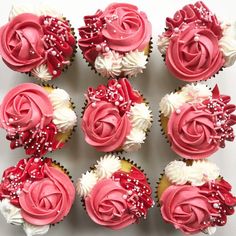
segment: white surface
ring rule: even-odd
[[[167,71],[160,54],[157,50],[155,43],[158,35],[164,30],[165,16],[172,16],[176,10],[186,4],[195,1],[179,0],[157,0],[129,1],[125,1],[136,4],[146,12],[153,26],[153,36],[154,46],[148,67],[144,74],[133,80],[132,84],[144,94],[149,101],[154,115],[154,121],[153,126],[146,142],[138,153],[134,154],[126,155],[142,166],[149,176],[153,188],[155,188],[157,179],[167,163],[177,157],[170,149],[161,133],[158,121],[158,104],[162,96],[182,84],[181,82],[173,78]],[[89,235],[113,236],[118,235],[141,236],[145,234],[149,236],[177,236],[182,234],[174,229],[171,225],[164,223],[160,216],[159,210],[156,206],[150,210],[147,220],[138,225],[133,225],[121,231],[113,231],[99,226],[91,221],[82,207],[78,196],[69,216],[62,223],[51,228],[48,234],[50,236],[78,235],[82,236]],[[55,80],[55,84],[69,92],[76,105],[76,111],[80,117],[82,107],[84,100],[83,94],[88,86],[106,83],[106,79],[101,78],[88,68],[79,51],[78,51],[75,62],[61,78]],[[99,153],[85,143],[81,130],[78,128],[72,139],[63,150],[59,150],[50,155],[65,165],[70,171],[75,180],[93,164],[100,157]],[[72,24],[76,29],[83,24],[83,16],[94,13],[99,8],[103,9],[112,0],[79,0],[75,1],[51,0],[47,3],[49,3],[63,9],[65,15],[70,19]],[[234,187],[233,191],[236,195],[236,176],[235,172],[236,164],[236,139],[234,143],[227,142],[226,148],[219,151],[210,159],[218,164],[221,169],[221,173]],[[212,86],[217,82],[222,93],[229,94],[232,98],[232,102],[236,104],[236,65],[226,69],[207,83]],[[17,84],[30,81],[37,82],[24,75],[12,71],[6,67],[4,63],[0,60],[0,75],[1,79],[0,94],[0,101],[8,90]],[[7,167],[16,163],[20,158],[24,157],[23,150],[10,151],[9,147],[9,143],[5,138],[5,133],[2,129],[0,132],[1,143],[0,174]],[[235,18],[235,1],[226,0],[222,1],[218,0],[204,0],[208,7],[214,11],[220,19]],[[0,215],[0,222],[1,236],[24,235],[23,231],[18,227],[6,224],[5,220]],[[235,235],[236,231],[236,215],[228,217],[228,224],[224,227],[219,227],[215,236],[231,235]],[[13,1],[0,0],[0,25],[5,24]],[[39,1],[30,0],[32,4]]]

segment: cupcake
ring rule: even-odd
[[[225,23],[220,23],[217,18],[208,8],[203,2],[199,1],[194,4],[188,4],[174,14],[173,18],[166,17],[166,29],[164,33],[158,37],[158,48],[162,55],[169,71],[178,79],[188,82],[206,80],[213,76],[225,67],[233,65],[236,59],[236,40],[235,33],[236,31],[235,24]]]
[[[190,84],[183,87],[179,90],[166,95],[163,97],[160,103],[160,121],[163,131],[171,145],[172,150],[180,156],[189,159],[201,159],[209,157],[220,148],[225,148],[225,141],[233,141],[235,136],[232,126],[236,124],[235,105],[229,103],[231,99],[230,96],[220,94],[217,84],[212,91],[205,85],[200,83],[198,84]]]
[[[77,117],[73,109],[74,108],[68,93],[64,90],[47,85],[41,86],[31,83],[27,83],[16,86],[8,92],[3,99],[0,108],[0,124],[2,128],[6,130],[7,134],[6,138],[10,141],[11,150],[22,146],[24,148],[27,155],[33,155],[36,157],[40,157],[47,153],[63,147],[65,143],[70,137],[77,122]]]
[[[173,224],[174,227],[186,234],[195,234],[201,232],[203,232],[210,235],[216,232],[217,227],[224,226],[227,222],[227,217],[234,214],[234,207],[236,207],[236,197],[231,194],[231,186],[224,178],[220,176],[219,169],[216,165],[205,160],[199,160],[197,161],[191,161],[187,163],[183,161],[174,161],[168,164],[163,175],[160,179],[157,189],[157,196],[159,200],[160,208],[163,219],[168,223]]]
[[[99,151],[104,152],[118,152],[122,151],[133,152],[141,148],[141,144],[145,141],[147,133],[152,124],[152,116],[151,111],[146,101],[138,91],[134,90],[129,82],[125,77],[118,80],[114,79],[109,80],[107,86],[100,85],[96,88],[89,87],[85,95],[87,100],[84,109],[82,117],[82,122],[81,126],[85,136],[85,141],[90,145],[94,147]]]
[[[47,6],[35,6],[13,5],[9,17],[9,22],[0,28],[0,54],[6,65],[14,71],[27,73],[42,81],[48,81],[60,76],[62,72],[71,64],[76,51],[76,37],[74,36],[74,32],[68,20],[65,19],[61,13]]]
[[[143,171],[130,161],[120,158],[111,154],[100,158],[96,165],[84,174],[82,176],[78,181],[77,186],[77,191],[83,202],[87,213],[92,220],[99,225],[107,227],[114,230],[122,229],[134,223],[139,223],[142,218],[146,219],[148,209],[154,205],[151,195],[152,191],[147,179]]]
[[[54,162],[49,158],[38,158],[32,157],[30,158],[21,159],[16,166],[10,167],[4,171],[1,183],[0,184],[0,211],[5,218],[7,223],[19,226],[22,226],[27,236],[43,234],[47,233],[51,225],[53,225],[63,220],[68,214],[74,201],[75,195],[75,189],[71,180],[70,179],[66,170],[58,164]]]
[[[79,35],[80,37],[78,43],[83,55],[85,59],[93,69],[104,77],[110,78],[125,77],[133,77],[140,73],[142,73],[146,66],[151,49],[151,36],[152,32],[151,25],[145,13],[139,10],[136,6],[125,3],[112,3],[103,11],[98,9],[94,15],[86,16],[84,18],[85,26],[79,27]]]

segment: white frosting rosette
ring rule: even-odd
[[[152,117],[152,113],[150,107],[144,102],[140,103],[135,103],[131,106],[130,110],[129,117],[131,124],[131,130],[124,143],[121,149],[127,152],[133,152],[137,151],[141,148],[141,144],[145,141],[148,130],[151,128],[153,119]]]
[[[0,201],[0,211],[2,215],[3,215],[7,222],[8,223],[13,225],[22,226],[27,236],[42,235],[47,233],[50,227],[49,225],[39,226],[33,225],[29,223],[24,220],[21,214],[21,209],[11,204],[9,199],[6,198]]]
[[[72,103],[69,95],[65,90],[58,88],[53,88],[51,92],[49,92],[49,98],[52,103],[54,111],[53,112],[53,122],[56,126],[59,132],[64,133],[68,132],[73,130],[73,129],[76,125],[77,121],[77,117],[75,112],[74,112]]]
[[[115,78],[123,75],[129,77],[136,77],[139,73],[143,73],[143,72],[146,68],[147,61],[148,57],[144,52],[139,52],[138,50],[129,52],[124,55],[120,54],[119,53],[112,50],[109,51],[104,53],[99,54],[95,60],[94,66],[97,72],[101,74],[103,76],[109,78]]]
[[[100,159],[95,166],[95,169],[91,171],[87,171],[85,174],[82,174],[82,177],[78,179],[77,186],[77,191],[81,198],[82,197],[86,197],[90,192],[97,182],[102,179],[109,178],[113,175],[112,174],[119,170],[121,167],[121,163],[120,158],[116,156],[111,154],[109,154],[102,157]]]
[[[183,161],[174,161],[169,163],[165,169],[165,174],[169,180],[173,183],[177,185],[183,185],[187,183],[187,182],[191,184],[193,186],[200,186],[210,181],[214,181],[216,179],[220,176],[220,170],[218,166],[214,163],[210,162],[206,160],[200,160],[196,161],[193,161],[191,165],[187,165],[187,163]]]
[[[220,39],[219,44],[225,60],[224,66],[227,67],[231,66],[235,63],[236,59],[236,22],[232,22],[232,23],[225,24],[223,27],[223,37]]]
[[[160,110],[160,111],[165,117],[169,117],[173,112],[178,110],[183,104],[188,103],[198,103],[212,96],[212,93],[207,86],[207,85],[200,83],[195,84],[191,83],[193,84],[188,84],[181,88],[179,91],[175,92],[171,92],[170,94],[166,94],[161,100],[159,104]]]

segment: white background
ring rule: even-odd
[[[144,94],[149,101],[154,115],[154,121],[153,126],[146,142],[138,153],[130,154],[126,156],[132,159],[143,167],[149,176],[153,189],[156,185],[159,176],[166,164],[178,157],[171,150],[161,133],[158,121],[158,104],[162,96],[179,86],[183,84],[169,74],[156,47],[157,36],[163,31],[166,17],[172,16],[176,10],[191,2],[186,0],[141,0],[125,1],[138,5],[142,10],[146,12],[153,27],[153,38],[154,46],[147,69],[145,73],[132,80],[132,84]],[[91,221],[82,207],[79,197],[77,197],[70,214],[65,220],[55,227],[51,228],[48,235],[52,236],[99,235],[104,236],[127,235],[132,236],[153,235],[157,236],[182,235],[170,225],[164,223],[160,216],[159,210],[156,206],[150,210],[147,219],[138,225],[133,225],[120,231],[113,231],[97,225]],[[95,86],[101,83],[106,83],[106,79],[101,78],[88,68],[79,50],[74,63],[60,78],[55,80],[54,84],[68,91],[76,105],[76,113],[80,116],[84,99],[83,95],[87,87],[92,85]],[[75,180],[93,164],[102,155],[85,143],[80,127],[81,120],[79,118],[77,131],[65,148],[48,155],[64,164],[68,169]],[[75,1],[51,0],[47,2],[63,10],[64,14],[70,20],[75,29],[83,25],[83,16],[95,13],[98,8],[104,9],[113,0],[79,0]],[[226,148],[219,151],[214,155],[210,159],[218,164],[221,169],[221,173],[234,187],[233,191],[236,195],[236,139],[234,143],[227,142]],[[226,69],[214,78],[206,83],[213,87],[217,82],[222,93],[231,95],[232,102],[236,104],[236,65]],[[0,102],[7,91],[17,84],[30,81],[37,82],[24,75],[11,71],[0,59]],[[9,143],[5,138],[5,133],[3,129],[0,132],[0,149],[1,153],[0,160],[0,176],[4,169],[11,165],[15,165],[15,163],[25,156],[23,150],[17,150],[11,151],[9,147]],[[219,19],[223,20],[236,18],[235,13],[235,1],[231,0],[226,0],[222,1],[218,0],[205,0],[205,2],[212,11],[216,13]],[[5,219],[0,215],[0,236],[24,235],[23,230],[19,227],[6,224]],[[228,222],[226,226],[218,228],[216,236],[231,235],[235,235],[236,231],[236,214],[228,218]],[[0,25],[6,24],[8,18],[8,14],[11,8],[13,1],[0,0]],[[40,1],[26,1],[32,4],[41,2]],[[18,2],[27,2],[25,1],[15,1]]]

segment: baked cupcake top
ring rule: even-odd
[[[138,223],[141,218],[146,218],[148,209],[154,205],[154,202],[151,197],[152,191],[144,173],[132,163],[110,154],[111,155],[106,155],[100,159],[92,170],[87,172],[78,180],[77,189],[78,193],[84,201],[86,210],[91,219],[96,223],[103,226],[116,230],[124,228],[135,222]]]
[[[236,116],[234,113],[236,106],[229,103],[231,99],[229,95],[221,95],[217,85],[216,85],[212,91],[203,84],[191,84],[183,87],[179,91],[165,95],[160,102],[160,109],[161,115],[160,120],[165,133],[171,145],[172,150],[182,157],[189,159],[201,159],[209,157],[220,148],[225,148],[225,141],[233,141],[235,136],[232,126],[236,124]]]
[[[174,14],[173,18],[167,17],[166,20],[166,31],[159,37],[158,44],[159,50],[165,59],[166,65],[172,74],[178,79],[190,82],[205,80],[213,76],[220,71],[222,67],[227,67],[233,65],[236,59],[236,42],[235,33],[236,31],[235,24],[225,23],[221,23],[213,13],[208,8],[203,2],[199,1],[194,4],[188,4]]]
[[[8,223],[15,225],[22,226],[27,235],[45,234],[49,229],[51,224],[55,224],[63,220],[68,214],[74,201],[75,195],[75,189],[72,182],[63,168],[49,158],[42,159],[40,158],[30,157],[32,158],[21,159],[16,166],[10,167],[4,171],[0,185],[0,211],[6,219]]]
[[[236,197],[231,194],[231,185],[220,176],[219,169],[215,164],[204,160],[205,161],[193,161],[192,163],[188,163],[181,161],[174,161],[167,165],[164,174],[160,180],[157,191],[163,219],[167,222],[173,224],[175,228],[180,230],[186,234],[193,234],[203,232],[211,235],[211,234],[215,233],[217,226],[224,226],[227,222],[227,217],[234,214],[234,208],[236,205]]]
[[[118,80],[114,79],[109,80],[107,86],[100,85],[96,88],[88,88],[86,95],[87,102],[84,109],[82,120],[82,127],[85,137],[85,141],[99,151],[106,152],[119,151],[123,151],[131,152],[136,151],[141,148],[141,145],[146,138],[146,134],[152,124],[152,115],[149,107],[139,92],[133,89],[127,78],[122,78]]]
[[[9,22],[0,28],[0,38],[1,42],[0,47],[0,53],[6,65],[15,71],[29,73],[35,77],[43,81],[48,81],[59,76],[62,72],[71,62],[70,62],[76,49],[76,39],[69,22],[63,17],[62,13],[56,11],[47,6],[40,6],[36,7],[20,5],[13,5],[9,17]]]
[[[33,155],[36,157],[40,157],[49,151],[53,151],[64,146],[65,142],[70,136],[77,121],[77,117],[73,109],[73,105],[70,100],[69,94],[65,90],[45,85],[46,86],[41,86],[31,83],[26,83],[17,86],[9,91],[2,100],[0,108],[0,126],[7,131],[7,139],[11,142],[10,146],[13,150],[18,147],[23,147],[27,155]]]
[[[145,13],[138,10],[137,6],[125,3],[111,3],[104,11],[98,10],[94,15],[86,16],[84,18],[85,26],[79,28],[79,32],[80,38],[78,43],[84,57],[95,70],[103,76],[108,78],[110,77],[114,78],[124,76],[131,77],[143,72],[146,67],[147,59],[149,52],[149,43],[151,39],[151,23],[149,22]]]

